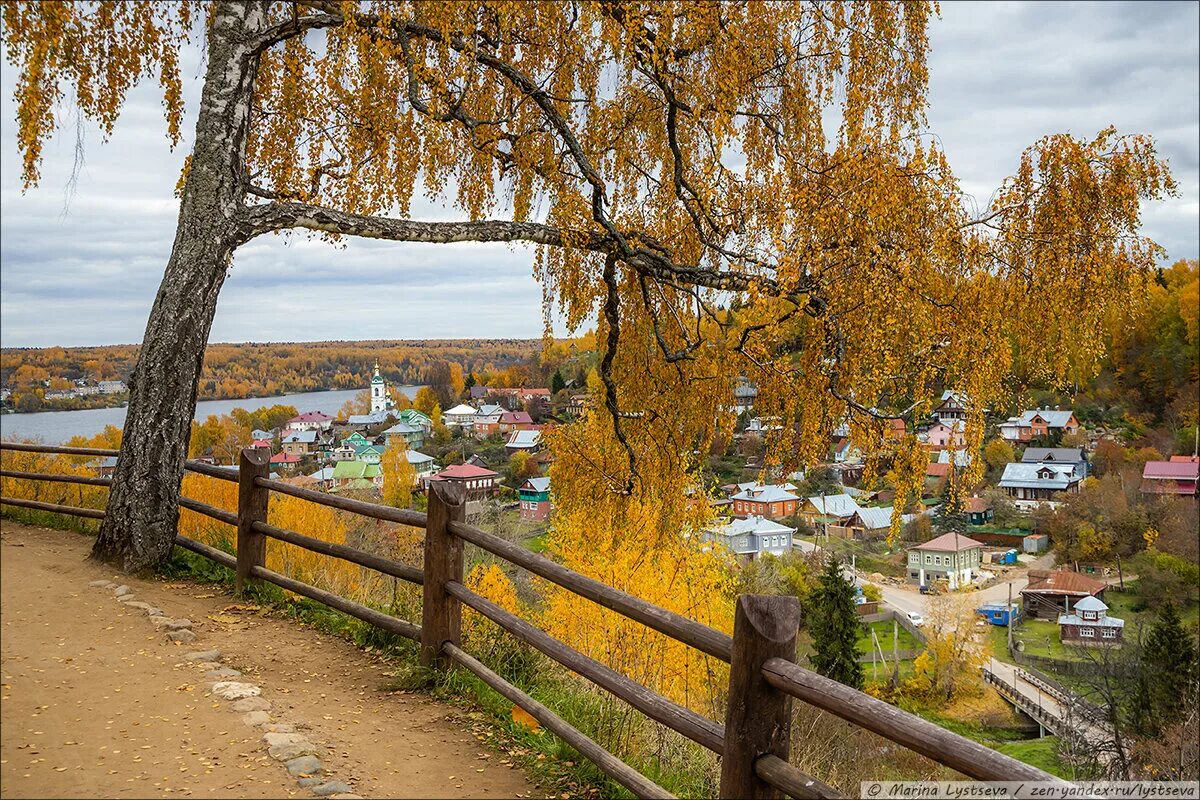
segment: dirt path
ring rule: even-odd
[[[261,687],[275,721],[292,724],[317,746],[328,778],[346,781],[362,797],[495,798],[541,796],[521,772],[476,741],[463,714],[422,696],[389,693],[384,664],[345,642],[290,622],[229,608],[235,600],[213,589],[189,584],[142,581],[114,575],[85,559],[91,541],[77,534],[28,527],[0,521],[0,593],[3,597],[0,648],[0,788],[4,797],[312,797],[265,749],[261,729],[247,725],[228,703],[212,696],[204,672],[216,666],[185,662],[186,651],[220,649],[222,664],[244,672],[244,679]],[[187,646],[169,642],[143,612],[116,601],[111,590],[88,587],[97,579],[117,580],[170,617],[190,619],[201,639]]]

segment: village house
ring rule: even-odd
[[[505,444],[506,453],[510,456],[518,452],[535,453],[541,448],[541,430],[513,430]]]
[[[885,538],[890,531],[893,509],[892,505],[885,507],[859,507],[846,521],[843,527],[851,538],[862,540],[872,540]],[[908,521],[916,515],[903,515],[901,520],[902,524]]]
[[[781,484],[767,484],[757,481],[749,481],[733,484],[727,484],[720,487],[729,498],[739,493],[750,489],[761,488],[772,485],[777,486],[788,492],[795,492],[797,488],[795,484],[790,482],[786,482]]]
[[[465,489],[467,500],[473,500],[494,495],[498,491],[500,475],[494,471],[486,468],[468,464],[449,465],[426,479],[426,484],[436,481],[444,481],[458,483]]]
[[[333,422],[334,418],[317,411],[308,411],[288,420],[284,427],[285,431],[308,431],[329,430]]]
[[[355,449],[355,460],[371,464],[379,464],[386,449],[386,445],[370,444],[360,446]]]
[[[983,544],[960,534],[951,532],[908,549],[907,564],[909,581],[925,587],[939,580],[946,580],[951,590],[969,585],[979,572],[984,548]]]
[[[994,518],[994,509],[991,503],[984,498],[973,496],[966,499],[964,503],[964,513],[966,516],[969,524],[978,526],[990,524]]]
[[[1074,466],[1074,473],[1082,480],[1088,476],[1089,466],[1085,451],[1081,448],[1061,448],[1027,447],[1022,454],[1021,462],[1027,464],[1052,463],[1068,464]]]
[[[591,399],[589,394],[574,394],[570,396],[567,408],[568,413],[574,416],[580,416],[586,411],[590,404]]]
[[[1075,473],[1075,464],[1052,462],[1040,462],[1035,464],[1019,463],[1008,463],[998,484],[1012,498],[1019,509],[1031,511],[1044,503],[1053,507],[1064,500],[1067,494],[1078,493],[1081,477]]]
[[[544,521],[548,520],[552,511],[552,503],[550,493],[550,479],[546,477],[536,477],[527,479],[518,489],[519,501],[519,515],[521,519],[535,521]]]
[[[272,468],[276,468],[286,472],[292,472],[302,459],[301,456],[289,453],[284,450],[272,456],[270,460],[270,464]]]
[[[835,464],[844,464],[861,462],[863,455],[861,450],[853,445],[848,437],[844,436],[840,436],[835,438],[831,447],[830,456],[832,460]]]
[[[478,438],[483,438],[500,432],[500,419],[507,412],[503,406],[496,404],[484,404],[479,409],[473,420],[473,434]]]
[[[269,453],[273,450],[273,445],[270,438],[260,439],[256,438],[252,440],[250,447],[253,449],[260,450]]]
[[[315,472],[310,474],[308,477],[319,485],[321,489],[328,490],[334,488],[334,478],[335,468],[332,466],[325,466]]]
[[[1153,495],[1165,495],[1197,499],[1200,482],[1200,461],[1195,461],[1188,457],[1172,457],[1171,461],[1150,461],[1145,464],[1140,490],[1142,494]]]
[[[472,429],[477,410],[469,405],[464,404],[460,404],[443,413],[443,423],[449,427],[456,427],[467,430]]]
[[[338,462],[334,467],[333,477],[334,487],[339,490],[351,490],[370,487],[383,488],[383,471],[378,462],[372,463],[356,460]]]
[[[744,377],[739,376],[736,381],[733,391],[734,403],[734,409],[739,415],[752,409],[757,398],[758,391],[757,386]]]
[[[998,426],[1000,434],[1007,441],[1018,443],[1025,443],[1054,434],[1068,434],[1077,432],[1080,428],[1078,421],[1071,410],[1051,409],[1024,410],[1020,416],[1010,418]]]
[[[399,422],[383,431],[383,435],[390,444],[395,439],[402,439],[407,447],[416,449],[424,446],[426,433],[422,427],[403,422]]]
[[[735,520],[718,528],[704,532],[705,539],[725,547],[741,560],[753,560],[765,554],[780,556],[792,549],[794,529],[757,515]]]
[[[104,380],[98,381],[97,386],[101,394],[118,394],[128,392],[128,387],[124,382],[119,380]]]
[[[311,454],[315,449],[317,441],[317,432],[313,430],[294,430],[283,437],[281,441],[282,452],[299,457]]]
[[[1060,615],[1069,613],[1084,597],[1092,597],[1102,599],[1107,584],[1076,572],[1062,570],[1056,571],[1030,570],[1028,584],[1021,592],[1026,616],[1053,620],[1058,619]]]
[[[504,412],[500,417],[498,423],[498,431],[502,434],[507,434],[515,431],[530,430],[535,427],[531,416],[526,411],[512,411]]]
[[[1070,611],[1058,617],[1060,640],[1064,645],[1121,647],[1124,621],[1107,615],[1108,606],[1096,596],[1087,596],[1078,600]]]
[[[795,514],[800,502],[800,498],[788,490],[776,485],[756,484],[731,496],[733,511],[737,516],[756,516],[768,519],[777,519]]]
[[[432,421],[430,417],[414,408],[408,408],[400,411],[394,415],[398,422],[421,428],[427,437],[432,431]]]
[[[953,390],[946,390],[942,393],[939,404],[933,409],[933,416],[946,425],[965,422],[967,415],[968,398],[964,393]]]
[[[846,493],[809,497],[804,500],[798,510],[810,525],[825,524],[843,527],[860,509],[853,497]]]
[[[406,451],[406,459],[413,468],[415,473],[414,480],[414,485],[421,485],[424,480],[435,473],[437,466],[432,456],[411,449]]]
[[[960,420],[939,421],[931,425],[924,431],[918,434],[918,441],[931,448],[961,448],[966,444],[965,429],[965,423]]]

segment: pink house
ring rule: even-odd
[[[936,448],[955,447],[955,448],[964,446],[966,442],[965,437],[964,423],[959,420],[953,420],[948,424],[939,420],[919,436],[920,440],[928,446]]]
[[[1145,464],[1140,492],[1144,494],[1170,495],[1184,497],[1197,498],[1200,484],[1200,460],[1173,461],[1150,461]]]

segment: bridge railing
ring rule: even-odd
[[[239,484],[236,514],[181,496],[179,506],[237,527],[235,555],[177,534],[175,544],[234,570],[238,592],[251,580],[265,581],[419,643],[421,663],[436,670],[461,667],[524,710],[639,798],[668,798],[669,793],[461,648],[461,607],[473,609],[516,638],[653,719],[722,757],[720,798],[759,797],[833,798],[843,794],[789,764],[792,698],[811,704],[976,779],[1060,781],[1054,776],[942,728],[869,695],[812,672],[795,662],[799,606],[793,597],[739,595],[733,636],[620,591],[468,524],[461,487],[449,482],[430,484],[428,513],[396,508],[302,488],[269,478],[269,458],[259,450],[245,449],[236,470],[188,460],[188,471]],[[731,665],[725,724],[704,717],[567,645],[464,586],[463,543],[470,543],[578,595]],[[425,528],[424,559],[421,569],[352,547],[327,542],[267,523],[267,505],[272,491],[370,518]],[[266,545],[270,538],[423,586],[421,624],[393,616],[266,568]],[[102,520],[104,511],[0,496],[0,504]],[[0,450],[72,455],[117,456],[119,451],[0,442]],[[111,479],[1,470],[0,477],[109,486]]]

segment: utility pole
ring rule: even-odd
[[[1007,622],[1007,646],[1010,654],[1012,651],[1012,627],[1014,621],[1012,607],[1012,582],[1008,581],[1008,603],[1006,608]]]

